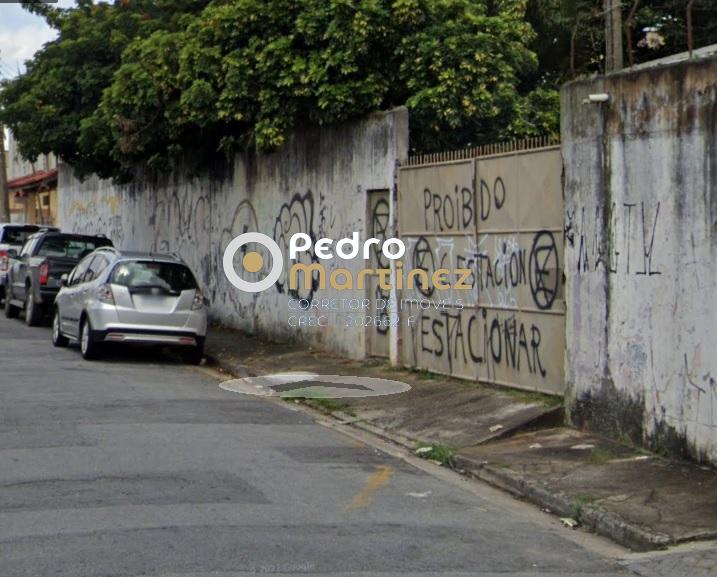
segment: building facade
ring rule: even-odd
[[[34,162],[29,162],[20,155],[17,144],[12,132],[8,132],[6,156],[10,211],[10,218],[12,222],[35,224],[55,225],[57,221],[57,161],[53,154],[43,155]]]

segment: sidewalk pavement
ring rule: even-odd
[[[306,401],[315,408],[331,414],[348,426],[360,428],[413,450],[422,445],[433,445],[437,450],[426,455],[441,454],[447,465],[506,490],[564,518],[567,524],[574,522],[636,551],[652,550],[687,541],[717,538],[717,471],[694,463],[671,461],[635,447],[620,444],[605,438],[562,426],[562,398],[493,387],[425,372],[391,367],[384,360],[353,361],[327,352],[285,343],[272,343],[229,329],[213,327],[205,343],[208,359],[234,378],[292,371],[374,377],[403,381],[412,386],[409,392],[395,395],[349,399]]]

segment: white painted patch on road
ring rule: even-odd
[[[413,498],[422,499],[429,497],[432,493],[432,491],[427,491],[425,492],[410,492],[406,493],[406,495]]]
[[[370,377],[365,377],[346,375],[325,375],[308,372],[285,372],[275,374],[227,380],[219,385],[221,389],[250,395],[289,398],[318,398],[325,399],[370,397],[397,394],[406,392],[412,388],[406,383],[399,381]]]

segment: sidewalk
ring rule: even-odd
[[[717,471],[691,463],[671,461],[642,450],[562,426],[562,399],[545,395],[497,388],[420,371],[393,368],[381,360],[357,362],[328,353],[288,344],[269,343],[236,331],[215,327],[209,333],[206,348],[210,361],[232,376],[241,377],[291,371],[375,377],[404,381],[413,388],[404,394],[354,399],[306,401],[313,406],[331,414],[349,426],[358,427],[413,450],[422,445],[432,445],[446,463],[466,473],[500,487],[547,510],[640,552],[683,542],[717,537]]]

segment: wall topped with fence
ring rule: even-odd
[[[462,149],[411,155],[403,165],[409,166],[441,163],[502,154],[531,151],[542,148],[559,146],[560,142],[559,138],[555,136],[543,136],[481,145]]]

